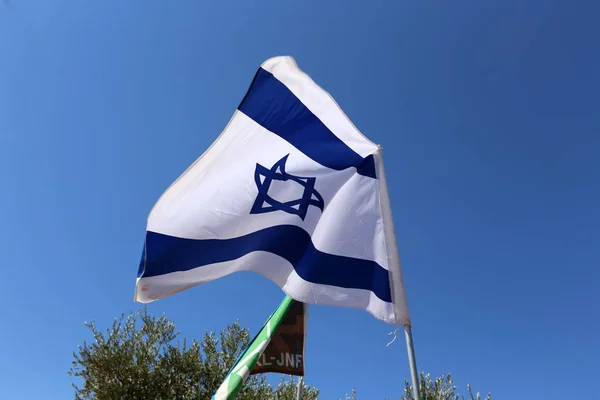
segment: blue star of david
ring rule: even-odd
[[[250,212],[252,214],[266,213],[276,211],[282,211],[299,216],[303,221],[305,218],[310,205],[317,207],[323,212],[324,206],[324,201],[322,197],[314,188],[316,180],[316,177],[302,177],[289,174],[285,170],[288,154],[278,161],[269,169],[257,163],[255,171],[255,180],[258,190],[258,194]],[[272,198],[268,193],[271,184],[274,180],[286,182],[290,180],[299,184],[304,188],[302,197],[293,201],[280,202]]]

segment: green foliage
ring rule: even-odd
[[[480,393],[473,394],[471,386],[467,384],[468,399],[463,395],[458,394],[450,374],[444,374],[437,378],[433,381],[429,374],[420,373],[420,388],[421,400],[483,400]],[[409,382],[405,380],[405,385],[404,392],[400,395],[400,400],[414,400],[412,388]],[[346,394],[343,400],[357,400],[357,395],[354,389],[350,395]],[[488,393],[484,400],[491,400],[491,393]],[[391,397],[386,400],[392,400]]]
[[[473,394],[471,386],[467,384],[467,390],[468,398],[457,393],[457,389],[450,374],[444,374],[434,380],[432,380],[429,374],[420,373],[419,382],[421,396],[422,400],[481,400],[482,398],[480,393]],[[401,400],[414,400],[412,389],[412,387],[409,382],[405,380],[405,387],[404,392],[401,396]],[[491,400],[491,393],[488,393],[484,400]]]
[[[85,324],[92,332],[94,341],[90,343],[84,342],[73,355],[74,359],[69,374],[79,382],[73,384],[76,400],[113,400],[117,399],[140,400],[203,400],[210,399],[224,379],[230,368],[251,340],[248,330],[235,323],[224,329],[218,336],[213,332],[205,334],[201,342],[176,341],[179,335],[173,323],[164,316],[156,317],[149,315],[145,308],[127,316],[123,315],[114,321],[111,328],[102,333],[93,322]],[[275,387],[269,384],[264,376],[250,376],[238,396],[239,400],[295,400],[296,384],[293,378],[284,379]],[[318,390],[305,384],[303,400],[315,400],[318,396]]]

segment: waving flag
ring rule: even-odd
[[[252,271],[271,279],[289,296],[301,302],[362,309],[388,323],[406,325],[410,323],[388,196],[380,147],[370,141],[358,131],[330,95],[299,69],[292,57],[277,57],[268,60],[259,68],[249,89],[224,131],[208,150],[172,184],[158,201],[149,216],[144,250],[136,284],[135,301],[150,302],[238,271]]]
[[[246,349],[242,352],[228,373],[226,377],[211,400],[234,400],[242,388],[244,383],[255,367],[258,363],[259,358],[269,346],[274,334],[279,328],[293,304],[293,299],[286,295],[280,305],[270,317],[256,336],[250,343]]]

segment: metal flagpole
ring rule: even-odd
[[[301,376],[298,381],[297,387],[296,400],[301,400],[303,388],[303,377]]]
[[[404,328],[409,361],[410,372],[411,376],[412,383],[414,396],[414,400],[421,400],[419,379],[413,343],[411,325],[405,325]]]

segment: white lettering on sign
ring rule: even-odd
[[[298,368],[300,364],[302,361],[302,355],[300,354],[280,353],[280,359],[276,360],[277,365],[282,366],[290,367],[294,368]]]
[[[277,358],[273,356],[267,359],[266,354],[262,354],[257,361],[257,367],[263,367],[272,366],[275,362],[279,367],[298,368],[302,363],[302,354],[279,353],[281,357]]]

